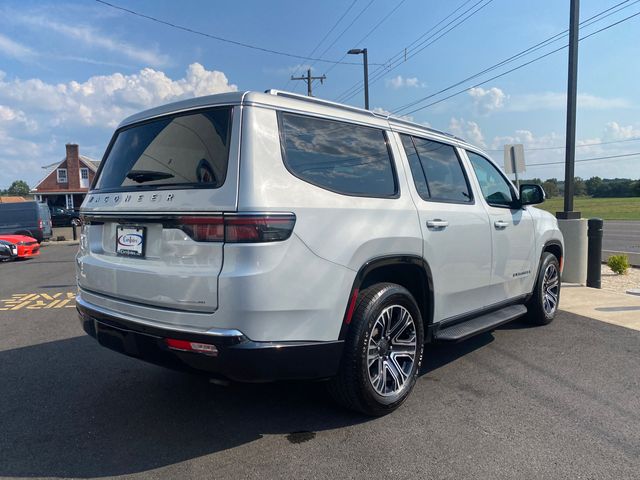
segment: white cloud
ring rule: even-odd
[[[558,92],[544,92],[540,93],[517,95],[512,95],[508,103],[508,110],[520,112],[538,110],[559,110],[566,109],[567,100],[566,93]],[[599,110],[619,108],[627,108],[631,107],[631,103],[627,100],[623,98],[607,98],[585,93],[578,93],[577,104],[579,109]]]
[[[632,125],[624,126],[614,121],[611,121],[606,124],[603,137],[608,140],[621,140],[633,138],[640,137],[640,128],[636,127]]]
[[[17,178],[23,178],[31,185],[38,181],[42,173],[40,166],[59,160],[64,154],[64,143],[74,141],[79,143],[82,152],[99,156],[99,152],[105,147],[112,129],[125,117],[137,111],[173,101],[192,97],[238,90],[237,86],[230,83],[223,72],[207,69],[197,62],[188,66],[183,78],[173,79],[160,71],[148,67],[130,75],[119,73],[103,76],[93,76],[84,81],[76,81],[54,84],[45,82],[40,79],[8,79],[5,73],[0,70],[0,188],[4,188]]]
[[[426,86],[422,81],[421,83],[417,77],[404,77],[401,75],[399,75],[386,80],[386,85],[394,89],[399,89],[404,87],[409,88],[418,88]]]
[[[459,118],[451,117],[449,125],[449,131],[457,136],[467,140],[471,143],[480,147],[486,148],[486,143],[480,127],[475,121],[468,121],[463,118]]]
[[[526,149],[534,149],[554,147],[563,145],[565,139],[564,135],[559,135],[554,132],[541,136],[537,136],[529,130],[524,129],[520,129],[515,131],[513,135],[498,136],[494,137],[490,147],[493,149],[500,149],[506,144],[524,144]]]
[[[37,123],[30,119],[28,119],[24,112],[20,110],[16,110],[0,104],[0,128],[7,130],[13,128],[28,129],[31,133],[37,129]]]
[[[639,178],[640,174],[637,159],[633,157],[627,158],[605,159],[586,162],[578,162],[582,159],[631,153],[637,151],[637,144],[631,143],[602,143],[614,140],[625,140],[631,138],[640,137],[640,127],[631,125],[622,125],[615,121],[611,121],[605,124],[600,135],[578,138],[576,142],[576,177],[589,178],[596,175],[605,178]],[[555,177],[563,179],[565,154],[565,137],[563,133],[552,132],[540,135],[528,130],[522,129],[508,135],[496,136],[489,147],[493,158],[501,165],[503,161],[502,149],[505,144],[520,143],[524,144],[527,170],[523,177],[530,178],[538,177],[544,179]],[[550,165],[534,166],[541,163]]]
[[[223,72],[206,70],[200,63],[193,63],[188,67],[185,77],[177,80],[172,80],[164,72],[146,68],[135,74],[127,75],[116,73],[106,76],[95,76],[82,83],[75,81],[57,84],[46,83],[39,79],[4,81],[0,76],[0,99],[18,106],[23,110],[37,112],[46,112],[50,125],[55,126],[65,123],[113,128],[121,119],[134,112],[172,101],[193,97],[237,90],[236,85],[230,84]]]
[[[480,87],[470,88],[469,93],[473,100],[474,106],[480,115],[487,115],[492,112],[503,108],[505,104],[505,100],[509,97],[499,88],[495,87],[486,90]]]
[[[7,56],[12,57],[19,59],[23,59],[32,57],[36,54],[32,49],[15,41],[4,35],[0,33],[0,51]]]
[[[118,39],[112,37],[94,28],[87,25],[73,24],[69,24],[58,22],[53,19],[35,15],[14,15],[11,19],[37,29],[46,29],[71,39],[77,41],[78,46],[83,46],[96,47],[114,53],[123,55],[131,59],[142,63],[146,65],[156,66],[163,66],[169,63],[168,56],[159,53],[153,50],[142,48]]]

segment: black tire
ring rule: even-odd
[[[71,220],[70,223],[71,226],[80,226],[81,224],[80,220],[75,218]]]
[[[544,252],[541,261],[533,294],[527,304],[528,311],[527,320],[531,323],[537,325],[546,325],[552,322],[555,317],[560,299],[560,294],[561,286],[559,261],[552,253]],[[554,271],[557,285],[553,287],[549,286],[554,284],[553,279]],[[555,297],[555,305],[550,308],[554,295]],[[545,293],[547,294],[545,299]]]
[[[329,392],[336,401],[347,408],[372,416],[381,416],[392,412],[402,404],[411,392],[416,381],[422,360],[424,332],[423,323],[418,306],[409,291],[400,285],[389,283],[381,283],[372,286],[361,292],[357,300],[357,304],[346,339],[339,374],[328,382]],[[380,319],[383,312],[389,313],[390,335],[384,339],[384,325],[380,328]],[[398,348],[416,351],[411,364],[409,355],[398,354]],[[372,369],[385,373],[378,376],[377,387],[373,385]],[[379,358],[369,366],[367,358],[371,352]],[[401,386],[396,379],[405,376]],[[411,319],[403,316],[405,311],[410,315]],[[399,386],[395,391],[387,386]],[[375,389],[386,390],[382,395]],[[371,345],[380,345],[377,350]],[[415,337],[415,348],[411,347]],[[396,346],[395,357],[393,350]],[[387,381],[387,372],[390,376]]]

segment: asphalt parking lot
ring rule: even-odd
[[[411,397],[400,410],[384,418],[370,419],[341,410],[328,401],[321,383],[216,386],[199,377],[168,371],[103,349],[81,331],[73,305],[74,280],[73,265],[74,246],[47,246],[36,260],[0,264],[0,443],[0,477],[273,478],[616,478],[640,478],[640,332],[561,312],[549,327],[533,328],[517,323],[452,347],[429,347],[421,376]]]

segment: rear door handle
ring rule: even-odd
[[[446,228],[449,224],[449,222],[445,220],[439,219],[435,219],[433,220],[428,220],[426,223],[427,227],[433,229],[442,229]]]
[[[499,220],[498,220],[494,222],[494,225],[496,229],[504,229],[508,227],[509,225],[509,223],[505,221]]]

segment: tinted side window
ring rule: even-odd
[[[411,136],[407,135],[401,135],[402,142],[408,159],[412,175],[416,189],[421,198],[428,200],[430,195],[424,171],[416,150]]]
[[[384,132],[374,128],[281,112],[280,117],[284,161],[288,169],[297,177],[325,189],[344,194],[375,197],[391,197],[397,193],[397,186]]]
[[[422,198],[437,201],[464,203],[472,202],[472,195],[460,161],[453,146],[421,138],[404,135],[403,141],[417,189]],[[418,169],[418,164],[421,168],[422,174]],[[422,185],[423,180],[426,185]]]
[[[507,181],[494,165],[485,158],[473,152],[467,151],[467,154],[472,165],[481,188],[482,193],[487,203],[493,206],[504,207],[510,207],[516,199],[515,194],[509,183]]]

